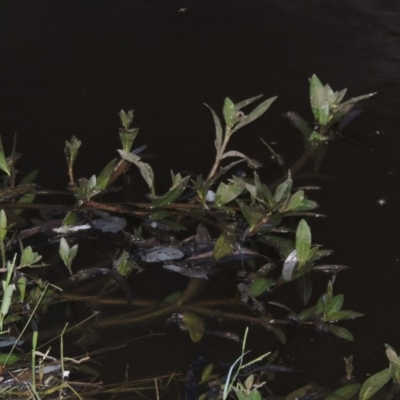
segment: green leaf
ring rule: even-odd
[[[329,313],[325,312],[325,315],[324,320],[327,321],[335,321],[353,319],[364,316],[364,314],[348,310],[344,310],[340,311],[332,312]]]
[[[274,280],[262,277],[256,277],[252,283],[250,287],[250,289],[249,294],[254,297],[256,297],[262,294],[267,291],[270,287],[274,285]]]
[[[3,316],[7,315],[7,314],[9,310],[12,298],[12,295],[15,289],[15,288],[14,284],[11,284],[5,287],[4,286],[5,281],[1,281],[3,282],[3,295],[1,305],[1,309],[0,311]]]
[[[22,275],[18,278],[17,282],[17,286],[20,297],[20,301],[23,302],[25,301],[25,297],[27,281],[26,277],[23,275]]]
[[[126,130],[129,130],[134,118],[134,110],[130,110],[126,113],[123,109],[119,112],[119,116],[122,124]],[[128,149],[127,151],[129,151]]]
[[[353,383],[355,384],[350,384],[342,387],[336,390],[330,394],[324,399],[326,400],[349,400],[353,398],[360,389],[362,385],[359,383]]]
[[[344,89],[340,91],[335,93],[335,95],[334,106],[338,106],[344,97],[347,91],[347,89]]]
[[[227,97],[224,102],[223,110],[223,114],[225,122],[227,126],[231,126],[233,125],[236,118],[236,115],[235,104]]]
[[[150,208],[157,208],[162,207],[168,205],[172,203],[183,193],[186,188],[188,181],[190,177],[186,177],[182,179],[181,183],[176,186],[175,188],[171,188],[166,194],[160,197],[156,200],[150,205]]]
[[[0,354],[0,364],[3,365],[9,365],[15,363],[20,360],[20,357],[14,354]]]
[[[226,184],[222,182],[220,183],[216,192],[216,195],[214,203],[215,206],[220,207],[234,200],[244,191],[245,187],[244,181],[241,179],[236,179],[234,183],[230,184]]]
[[[152,221],[156,221],[161,220],[165,218],[169,218],[173,216],[173,214],[167,210],[161,209],[152,213],[149,217],[150,220]]]
[[[329,331],[333,333],[336,336],[340,338],[344,339],[348,341],[352,341],[355,339],[354,338],[350,331],[349,331],[345,328],[340,326],[334,325],[329,324],[327,327]]]
[[[391,375],[391,376],[395,384],[399,384],[400,382],[400,366],[392,363],[391,362],[389,368]]]
[[[244,386],[247,391],[250,391],[252,389],[254,382],[254,375],[249,375],[246,379],[244,383]]]
[[[262,398],[260,393],[258,390],[254,390],[250,391],[247,395],[245,392],[240,391],[240,389],[234,387],[233,389],[238,399],[239,400],[262,400]]]
[[[261,238],[260,241],[264,241],[268,244],[271,245],[271,244],[277,248],[281,254],[282,259],[285,260],[294,249],[295,243],[290,239],[284,237],[278,236],[267,235],[263,237],[265,238]]]
[[[77,244],[75,245],[70,248],[69,255],[70,264],[72,264],[72,260],[76,257],[78,249],[78,245]]]
[[[223,232],[217,240],[214,247],[213,254],[214,259],[218,260],[228,255],[233,252],[236,246],[235,230],[232,225],[227,225]]]
[[[31,246],[27,246],[23,251],[21,257],[21,267],[30,266],[34,264],[39,261],[42,257],[37,252],[33,252]]]
[[[386,356],[388,359],[390,363],[389,369],[390,371],[390,375],[391,375],[394,382],[398,384],[400,383],[400,361],[399,357],[393,348],[387,344],[385,344],[386,350]]]
[[[385,343],[386,351],[386,355],[390,363],[389,369],[393,380],[396,384],[400,384],[400,361],[399,357],[396,352],[390,345],[386,344]]]
[[[257,119],[265,113],[271,105],[276,99],[277,98],[276,96],[266,100],[263,102],[252,111],[249,115],[242,117],[242,118],[239,123],[235,126],[231,133],[233,133],[238,130]]]
[[[78,195],[78,199],[82,201],[86,201],[98,194],[100,191],[97,186],[97,180],[95,175],[94,175],[88,180],[84,178],[80,178],[78,181],[79,188]]]
[[[97,178],[97,186],[100,191],[104,190],[107,186],[109,180],[114,170],[117,160],[118,159],[114,159],[107,164],[107,165],[101,172]]]
[[[300,205],[298,205],[294,211],[305,211],[314,209],[318,207],[318,204],[314,201],[307,199],[303,199],[303,200]]]
[[[19,183],[19,185],[22,185],[32,183],[36,178],[38,174],[39,170],[37,169],[32,171],[23,177]]]
[[[78,217],[77,212],[73,211],[71,211],[67,213],[67,214],[64,218],[62,224],[62,226],[66,227],[69,226],[73,226],[77,225],[78,221]]]
[[[203,336],[205,327],[204,328],[204,323],[202,319],[196,314],[191,312],[183,312],[182,315],[184,324],[188,330],[190,334],[192,341],[196,343],[196,342],[200,341]]]
[[[325,125],[328,123],[329,113],[329,92],[328,88],[324,87],[318,77],[314,74],[310,80],[310,95],[311,107],[315,118],[320,125]]]
[[[343,117],[347,114],[353,109],[355,105],[353,104],[349,104],[344,106],[343,105],[339,105],[334,111],[329,125],[331,126],[343,119]]]
[[[287,179],[278,186],[274,194],[274,199],[276,203],[280,203],[286,201],[290,195],[290,194],[292,187],[293,182],[290,175],[290,171],[289,170]]]
[[[89,180],[88,183],[87,190],[89,197],[90,199],[99,193],[100,193],[100,190],[97,184],[97,178],[94,174]]]
[[[272,209],[275,205],[275,201],[270,190],[267,185],[263,184],[260,179],[257,173],[255,172],[254,171],[254,176],[256,191],[256,195],[257,199],[266,202]]]
[[[341,310],[340,312],[347,315],[346,319],[353,319],[361,317],[363,317],[365,314],[349,310]]]
[[[296,247],[297,257],[300,267],[303,266],[308,259],[311,247],[311,231],[306,221],[302,219],[299,224],[296,233]]]
[[[5,172],[9,177],[11,173],[11,172],[5,155],[2,143],[1,135],[0,137],[0,169]]]
[[[213,369],[213,364],[209,364],[203,369],[201,377],[199,384],[199,385],[203,383],[207,382],[212,375],[211,376]]]
[[[241,109],[263,97],[263,94],[261,94],[248,99],[242,101],[236,104],[235,107],[236,111],[240,111]]]
[[[320,249],[320,247],[313,257],[313,259],[312,259],[314,262],[331,255],[332,253],[333,255],[333,250],[327,249]]]
[[[246,160],[248,160],[248,157],[242,153],[241,152],[232,150],[232,151],[225,152],[221,158],[222,159],[232,157],[237,157],[242,158]]]
[[[391,345],[385,344],[386,350],[386,355],[390,363],[396,364],[400,364],[399,356],[398,355]]]
[[[119,130],[119,135],[122,146],[124,151],[130,152],[132,148],[134,142],[139,132],[139,128],[130,129],[128,130],[121,128]]]
[[[70,274],[72,275],[72,270],[71,268],[73,260],[76,257],[78,249],[78,245],[74,245],[71,249],[69,246],[66,240],[62,237],[60,241],[59,254]]]
[[[384,386],[388,383],[391,378],[391,373],[390,375],[389,367],[375,374],[370,377],[363,383],[359,396],[359,400],[367,400],[373,396],[376,393]]]
[[[328,99],[329,109],[330,110],[334,107],[335,95],[335,94],[332,89],[329,85],[330,84],[326,84],[324,88],[326,91]]]
[[[0,241],[4,241],[5,238],[7,233],[7,218],[4,210],[2,209],[1,208],[0,215]]]
[[[308,393],[313,392],[314,392],[316,388],[313,385],[309,384],[307,385],[302,387],[298,389],[297,389],[286,396],[285,400],[297,400],[301,398],[304,398]]]
[[[304,192],[303,190],[299,190],[293,194],[290,198],[288,205],[286,208],[286,211],[302,209],[300,207],[302,206],[304,199]]]
[[[29,193],[25,194],[17,200],[17,203],[24,204],[28,204],[33,202],[35,198],[36,197],[34,193]],[[14,209],[13,212],[18,215],[22,213],[25,210],[23,209]]]
[[[317,254],[319,250],[320,246],[316,245],[317,246],[312,246],[309,253],[308,260],[309,261],[314,261]]]
[[[235,393],[238,400],[248,400],[248,396],[243,392],[240,389],[233,387],[233,389]]]
[[[65,238],[62,237],[60,241],[59,254],[65,265],[67,265],[68,261],[68,257],[70,249],[69,245]]]
[[[82,145],[82,142],[79,140],[74,136],[72,136],[70,140],[70,142],[66,141],[65,144],[66,145],[67,161],[70,168],[73,166],[77,158],[80,146]]]
[[[325,296],[321,296],[318,301],[316,307],[315,314],[318,315],[323,313],[324,309],[324,304],[323,297]]]
[[[377,94],[377,92],[373,92],[375,93],[371,93],[364,95],[363,95],[356,97],[350,99],[340,105],[342,107],[349,105],[352,105],[362,100],[367,99]]]
[[[25,184],[23,185],[19,185],[15,187],[5,187],[2,189],[0,189],[0,200],[8,198],[13,198],[27,194],[32,191],[38,186],[35,184]]]
[[[126,277],[130,275],[130,274],[133,270],[135,266],[135,262],[128,259],[128,253],[124,250],[122,254],[118,259],[113,262],[113,269],[117,271],[120,275]]]
[[[248,224],[251,230],[253,230],[266,215],[267,213],[265,209],[262,206],[258,205],[252,207],[247,205],[246,203],[239,199],[236,200],[240,208],[242,213]]]
[[[118,151],[121,157],[127,161],[131,162],[132,163],[138,167],[142,176],[146,182],[150,190],[152,195],[156,194],[155,193],[154,184],[154,174],[152,169],[149,164],[140,161],[140,157],[137,156],[129,152],[122,150],[119,149]]]
[[[282,344],[286,344],[286,336],[283,330],[272,325],[267,326],[263,325],[267,330],[272,331],[272,332],[275,336]]]
[[[92,193],[96,191],[97,185],[97,179],[95,175],[92,175],[90,179],[87,181],[87,185],[88,193]]]
[[[215,126],[215,132],[216,138],[214,143],[217,151],[217,153],[219,153],[222,146],[223,138],[223,131],[222,127],[221,122],[218,116],[215,112],[211,107],[204,103],[205,106],[211,111],[213,118]]]
[[[308,142],[308,146],[311,153],[315,155],[316,151],[321,148],[323,148],[323,146],[327,144],[327,138],[324,136],[315,131],[313,131],[309,137]]]
[[[177,291],[169,295],[163,299],[163,302],[171,305],[176,304],[180,299],[182,295],[182,293],[181,291]]]
[[[314,316],[315,315],[316,307],[314,306],[309,308],[308,308],[304,310],[298,314],[298,318],[301,320],[307,320]]]
[[[332,300],[329,305],[329,307],[330,308],[326,309],[326,312],[329,316],[329,314],[338,312],[343,306],[344,301],[344,297],[343,294],[337,294]]]

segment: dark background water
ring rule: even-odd
[[[399,61],[400,5],[369,0],[357,1],[227,1],[222,0],[120,1],[88,1],[12,0],[0,4],[0,131],[6,148],[10,149],[13,133],[18,131],[18,148],[23,155],[22,170],[40,168],[39,183],[47,187],[65,187],[67,177],[63,152],[64,141],[74,134],[84,142],[76,168],[79,176],[88,176],[99,171],[116,154],[120,109],[135,109],[135,125],[142,128],[136,143],[148,143],[150,151],[159,156],[152,163],[159,177],[155,184],[165,188],[163,167],[196,172],[206,172],[214,158],[212,119],[203,101],[219,111],[226,95],[236,102],[263,92],[267,97],[278,95],[278,100],[261,120],[241,133],[232,143],[240,150],[262,161],[267,155],[257,140],[259,135],[278,144],[276,148],[290,165],[301,153],[301,137],[279,115],[292,109],[310,118],[308,99],[308,78],[314,73],[335,89],[348,88],[351,96],[374,92],[379,94],[364,103],[365,113],[351,128],[369,134],[378,149],[374,153],[360,152],[338,144],[333,145],[321,171],[333,179],[322,181],[323,191],[315,195],[328,219],[312,222],[314,241],[337,251],[333,260],[351,266],[351,270],[338,278],[334,290],[345,293],[345,307],[366,313],[366,317],[347,325],[357,338],[353,344],[322,340],[309,332],[299,335],[290,348],[313,369],[322,369],[336,377],[342,372],[343,356],[355,354],[355,363],[360,379],[386,366],[383,343],[390,343],[400,351],[400,317],[398,313],[400,273],[399,234],[399,154],[400,65]],[[160,346],[146,369],[151,373],[155,364],[166,367],[173,347]],[[380,199],[386,200],[384,205],[377,204]]]

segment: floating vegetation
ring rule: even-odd
[[[15,140],[10,157],[6,156],[0,140],[0,168],[4,173],[0,196],[0,255],[2,278],[0,321],[0,392],[3,398],[15,398],[23,395],[28,398],[84,398],[100,394],[144,393],[149,381],[125,382],[113,387],[103,386],[98,379],[99,363],[89,354],[72,358],[64,355],[64,343],[69,343],[71,333],[83,335],[77,342],[96,338],[96,332],[106,328],[162,321],[177,327],[194,342],[201,342],[206,337],[242,343],[242,352],[226,372],[216,372],[202,352],[191,364],[184,380],[186,399],[232,398],[257,400],[271,391],[272,374],[294,372],[292,367],[276,363],[278,353],[271,350],[249,362],[245,362],[248,328],[242,341],[237,331],[213,328],[213,322],[235,321],[275,336],[280,343],[286,343],[285,327],[290,326],[300,330],[309,327],[347,341],[354,340],[352,333],[342,323],[364,315],[344,308],[344,294],[333,294],[336,275],[347,267],[340,264],[320,263],[333,252],[314,243],[308,219],[322,215],[315,212],[319,204],[308,197],[308,187],[293,190],[293,179],[312,159],[316,170],[321,166],[330,141],[343,136],[345,127],[359,114],[355,107],[359,101],[368,98],[370,94],[343,101],[346,90],[335,92],[314,75],[310,80],[310,99],[314,120],[311,124],[292,111],[285,115],[304,137],[304,152],[292,166],[286,166],[283,157],[275,152],[265,139],[261,139],[267,155],[275,160],[283,174],[281,178],[272,181],[262,173],[263,164],[229,147],[231,136],[266,113],[277,97],[261,101],[261,95],[236,103],[226,97],[222,111],[223,119],[208,105],[215,127],[215,160],[207,174],[194,176],[171,172],[171,185],[165,194],[157,191],[153,168],[141,158],[146,146],[132,148],[140,129],[132,127],[134,110],[119,113],[122,126],[119,130],[122,149],[117,150],[120,158],[111,160],[98,175],[77,178],[75,166],[78,155],[83,152],[82,142],[74,136],[64,144],[69,181],[65,192],[38,189],[34,182],[36,170],[21,179],[16,168],[17,158]],[[308,385],[288,395],[286,399],[351,398],[359,392],[361,400],[366,400],[392,379],[397,386],[400,381],[399,356],[387,345],[390,367],[370,377],[363,385],[351,382],[331,393],[314,385]],[[159,298],[136,298],[130,286],[153,268],[185,281],[181,289]],[[79,303],[90,316],[74,323],[43,330],[41,321],[51,307],[64,307],[67,314],[72,303]],[[150,191],[137,199],[118,198],[118,190],[113,185],[132,167],[137,169]],[[50,263],[46,265],[37,249],[44,244],[55,247],[63,264],[62,279],[55,279],[46,269],[56,268]],[[87,243],[102,240],[107,244],[101,262],[93,261],[93,265],[82,265],[78,258]],[[231,298],[202,298],[211,281],[215,285],[221,277],[229,278]],[[296,311],[273,299],[284,285],[299,292],[299,303]],[[177,374],[150,378],[157,398],[177,379]],[[332,276],[322,294],[315,296],[314,275],[320,271]],[[58,205],[35,202],[39,196],[63,195],[66,201]],[[98,313],[98,305],[118,305],[127,309],[111,315]],[[14,223],[16,216],[24,217],[26,209],[31,211],[23,230]],[[59,343],[59,356],[54,356],[47,345],[57,339]],[[346,377],[352,376],[352,358],[346,360]],[[247,173],[233,173],[235,166],[246,165]],[[68,376],[71,370],[77,371],[78,381]],[[273,316],[278,308],[280,317]]]

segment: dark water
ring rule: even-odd
[[[244,153],[261,160],[266,156],[256,137],[278,142],[277,151],[284,154],[289,165],[300,154],[301,138],[279,115],[293,109],[310,117],[307,79],[314,73],[335,89],[348,88],[351,96],[377,91],[378,95],[363,104],[365,112],[353,127],[370,136],[378,149],[373,153],[356,151],[345,146],[333,145],[322,171],[333,179],[322,181],[323,191],[317,195],[327,219],[312,225],[315,242],[337,250],[333,260],[353,267],[337,279],[334,290],[345,293],[345,307],[366,313],[366,318],[347,324],[357,340],[350,344],[324,339],[303,331],[282,350],[312,370],[323,371],[324,381],[331,384],[343,374],[343,357],[354,353],[356,372],[360,380],[386,366],[383,343],[389,343],[400,351],[399,283],[400,279],[399,221],[400,75],[400,5],[369,0],[357,1],[194,1],[41,1],[15,0],[2,2],[0,12],[0,131],[6,148],[10,148],[13,133],[18,132],[18,146],[23,155],[22,169],[40,168],[39,182],[47,187],[64,187],[67,179],[63,150],[65,140],[74,134],[84,142],[77,166],[79,175],[86,176],[96,173],[116,154],[120,109],[135,109],[135,126],[141,126],[138,143],[148,143],[151,152],[160,156],[152,162],[160,177],[155,183],[162,187],[163,167],[205,172],[213,160],[213,125],[204,101],[219,111],[226,95],[237,101],[262,93],[268,96],[279,95],[278,100],[262,119],[244,132],[232,143]],[[121,378],[126,363],[137,365],[133,368],[141,377],[186,368],[198,350],[187,345],[187,350],[178,361],[181,335],[170,331],[165,338],[146,347],[140,344],[108,361],[113,370],[106,373]],[[219,345],[220,357],[234,359],[240,348]],[[260,343],[260,334],[253,332],[255,342]]]

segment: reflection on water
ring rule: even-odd
[[[41,169],[39,182],[47,187],[63,187],[68,178],[62,152],[65,139],[75,135],[84,142],[77,166],[79,174],[88,176],[99,171],[116,153],[117,143],[118,110],[135,108],[137,122],[141,127],[138,145],[147,143],[151,152],[160,156],[152,163],[161,175],[163,165],[177,170],[193,169],[195,173],[204,172],[213,160],[212,122],[201,102],[206,102],[217,110],[226,94],[237,100],[264,92],[268,97],[279,94],[278,101],[263,120],[242,135],[241,151],[263,162],[266,150],[258,145],[258,135],[278,143],[277,152],[293,160],[298,153],[299,139],[279,114],[292,109],[308,114],[307,78],[316,73],[333,87],[348,87],[351,95],[378,91],[378,96],[365,104],[366,110],[354,128],[370,134],[378,147],[374,154],[357,153],[344,147],[334,146],[322,171],[339,180],[339,184],[323,182],[324,191],[319,195],[323,211],[331,217],[322,222],[315,222],[315,240],[337,250],[337,262],[350,265],[352,269],[338,278],[337,286],[346,294],[346,301],[352,308],[365,312],[368,316],[354,325],[356,340],[352,345],[314,337],[312,332],[296,333],[282,353],[298,355],[310,369],[329,373],[337,379],[343,371],[342,358],[353,353],[355,367],[363,380],[365,372],[378,370],[383,361],[383,343],[387,342],[400,349],[397,315],[389,313],[391,306],[398,303],[399,254],[393,243],[399,233],[395,207],[399,200],[398,127],[400,80],[399,49],[400,7],[397,3],[385,4],[378,1],[309,2],[277,1],[168,1],[161,5],[154,1],[98,1],[91,4],[79,1],[62,2],[22,0],[18,2],[4,2],[1,6],[1,89],[0,130],[6,148],[10,148],[13,132],[18,131],[18,146],[24,157],[23,168],[27,171],[37,167]],[[169,341],[180,340],[180,336],[171,334],[159,348],[157,356],[142,367],[151,371],[155,363],[161,366],[163,351],[166,361],[177,353],[168,346]],[[233,352],[232,347],[213,348],[216,360]],[[180,365],[190,365],[193,353],[183,356]],[[145,360],[149,353],[136,346],[134,351]],[[387,200],[382,207],[376,202],[383,197]]]

